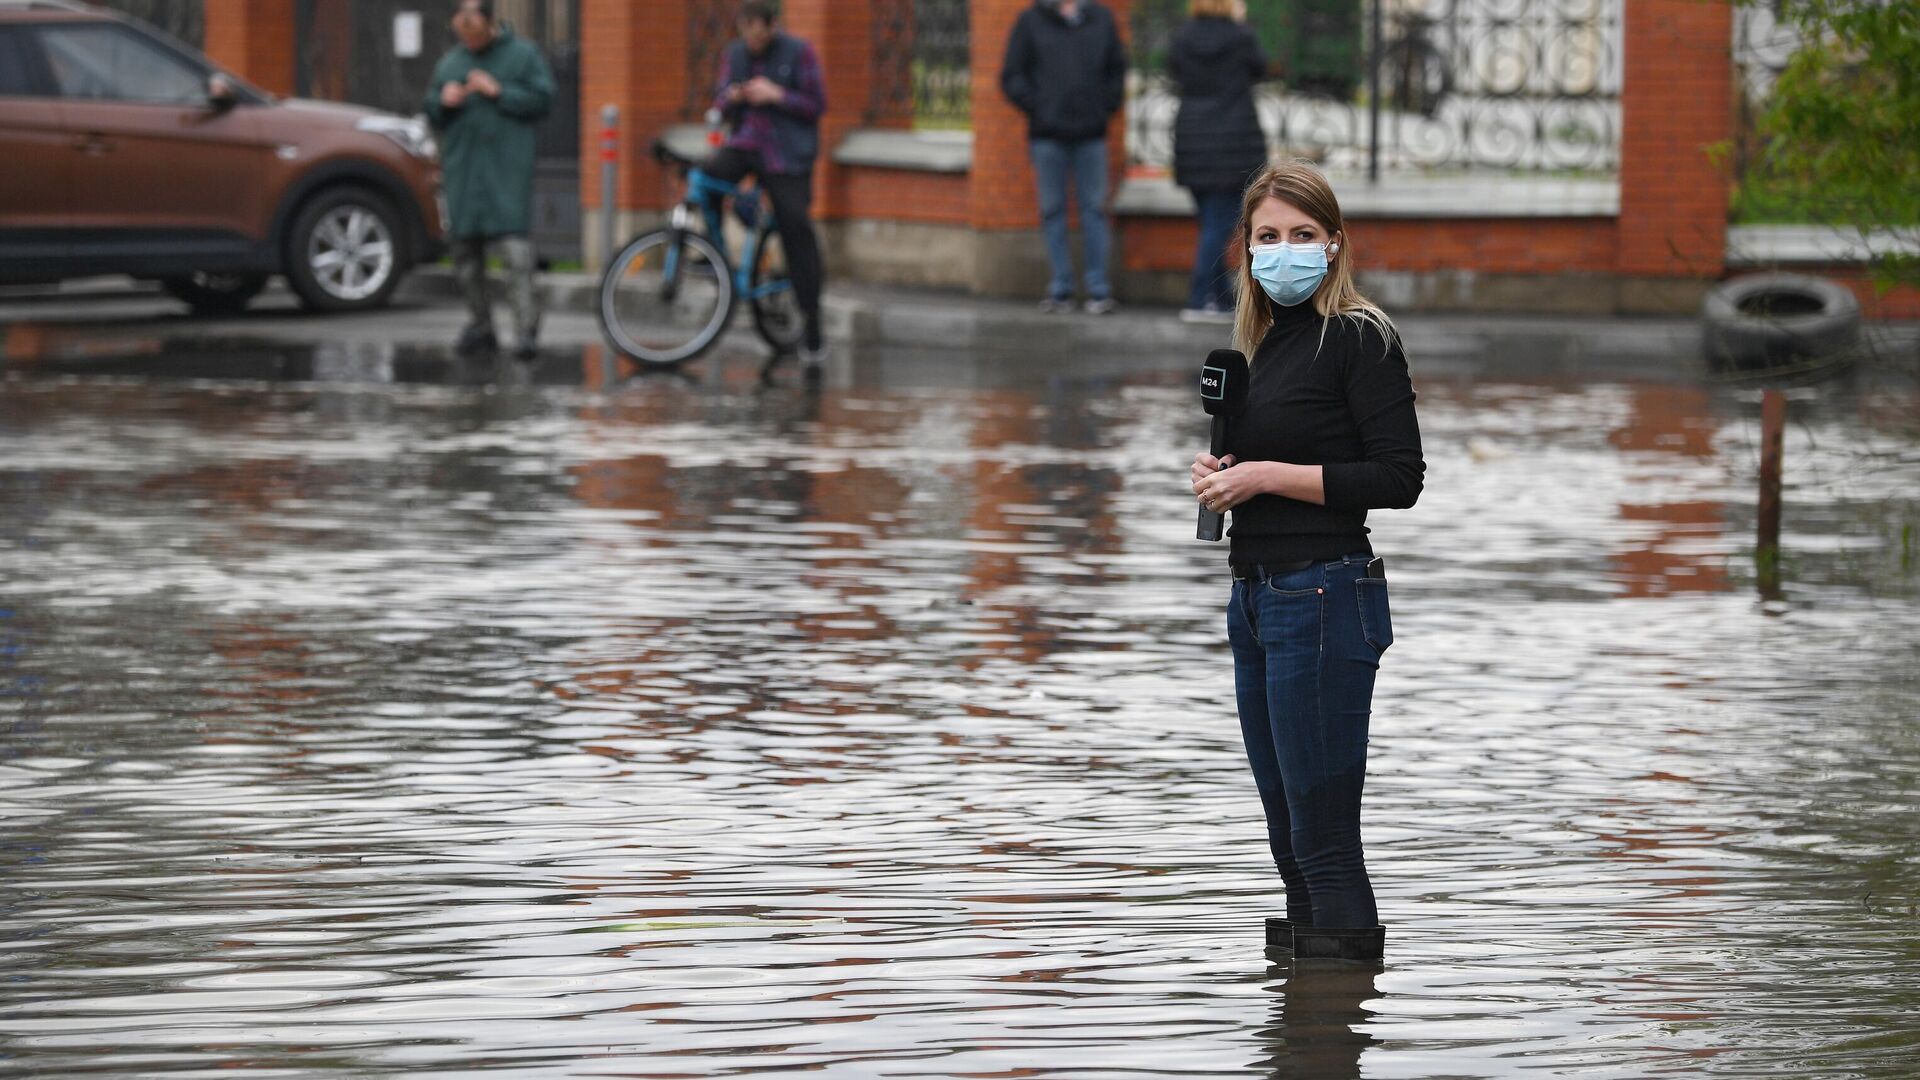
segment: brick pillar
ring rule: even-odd
[[[1031,0],[970,0],[971,113],[973,134],[973,155],[970,179],[969,222],[974,231],[1003,230],[1033,230],[1038,228],[1037,198],[1027,147],[1026,118],[1003,96],[998,82],[1007,41],[1017,16],[1031,5]]]
[[[970,0],[969,11],[972,150],[968,197],[968,225],[972,233],[972,266],[967,276],[971,292],[1004,295],[1039,295],[1047,280],[1043,245],[1038,233],[1039,220],[1036,189],[1028,152],[1026,119],[1000,91],[999,77],[1009,35],[1019,14],[1029,6],[1032,0]]]
[[[599,143],[601,106],[608,104],[619,106],[619,178],[616,204],[622,212],[615,236],[623,238],[635,229],[634,212],[664,209],[672,192],[648,152],[651,142],[670,125],[681,121],[688,85],[689,0],[653,0],[643,5],[627,0],[581,0],[581,192],[583,209],[590,211],[583,222],[583,244],[590,262],[597,264],[601,178]]]
[[[296,36],[294,0],[204,0],[204,51],[212,60],[243,78],[277,94],[291,95],[295,88],[295,52]]]
[[[973,156],[970,178],[969,224],[976,234],[973,291],[1007,295],[1038,295],[1045,287],[1047,276],[1043,244],[1039,236],[1037,194],[1028,150],[1026,118],[1005,99],[998,83],[1009,35],[1019,14],[1031,6],[1031,0],[970,0]],[[1110,194],[1118,189],[1124,160],[1125,107],[1109,127]],[[1131,0],[1101,0],[1117,21],[1123,42],[1129,40]],[[1118,229],[1114,230],[1113,275],[1119,270]]]
[[[789,33],[812,44],[819,56],[825,80],[828,109],[821,122],[819,160],[816,167],[813,215],[816,220],[832,220],[846,216],[848,209],[843,168],[832,163],[832,154],[849,132],[863,125],[872,96],[875,59],[873,11],[868,3],[843,0],[787,0],[783,7],[783,26]]]
[[[1108,142],[1109,189],[1108,204],[1111,244],[1109,275],[1117,295],[1122,299],[1130,299],[1120,282],[1125,254],[1125,241],[1119,220],[1111,215],[1111,208],[1125,179],[1127,158],[1126,139],[1128,111],[1123,97],[1123,103],[1110,122],[1107,136]],[[1132,0],[1102,0],[1103,4],[1112,12],[1130,69],[1132,36],[1131,15]]]
[[[1108,130],[1110,204],[1124,178],[1126,159],[1126,131],[1127,109],[1123,99],[1123,104],[1112,120]],[[1131,45],[1132,35],[1131,16],[1132,0],[1100,0],[1113,16],[1131,67]],[[1114,236],[1115,247],[1113,271],[1117,272],[1119,263],[1117,227]]]
[[[1625,6],[1617,272],[1623,276],[1716,278],[1723,272],[1730,185],[1725,170],[1710,163],[1708,147],[1733,137],[1731,5],[1725,0],[1638,0]]]

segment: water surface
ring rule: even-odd
[[[164,354],[10,373],[0,391],[0,1070],[36,1075],[715,1076],[822,1071],[831,1076],[1907,1077],[1920,1044],[1919,616],[1911,530],[1920,519],[1920,402],[1909,389],[1846,381],[1796,392],[1789,435],[1785,594],[1762,602],[1750,562],[1758,411],[1752,390],[1691,381],[1419,374],[1431,483],[1416,510],[1375,515],[1375,542],[1392,566],[1396,630],[1376,699],[1366,832],[1389,945],[1384,970],[1297,970],[1262,956],[1259,924],[1281,906],[1231,708],[1222,550],[1194,542],[1184,463],[1205,434],[1184,370],[1104,373],[940,355],[873,368],[818,393],[757,383],[747,360],[599,392],[591,370],[392,381],[428,360],[237,366]]]

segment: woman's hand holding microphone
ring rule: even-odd
[[[1257,493],[1248,489],[1244,482],[1246,470],[1237,470],[1242,475],[1234,475],[1234,459],[1230,454],[1218,459],[1207,453],[1196,454],[1190,473],[1192,488],[1202,508],[1217,513],[1224,512]]]
[[[1217,513],[1223,513],[1259,495],[1270,494],[1321,505],[1325,503],[1323,471],[1321,466],[1264,461],[1237,462],[1230,454],[1217,459],[1206,453],[1196,454],[1190,473],[1193,491],[1204,509]]]

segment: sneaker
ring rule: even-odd
[[[475,323],[464,328],[455,345],[455,353],[464,356],[470,356],[497,351],[498,341],[492,326]]]
[[[538,359],[539,355],[537,344],[529,338],[518,343],[513,350],[513,355],[516,360],[530,362]]]
[[[1235,316],[1233,312],[1211,305],[1201,308],[1186,308],[1181,311],[1179,317],[1182,322],[1200,324],[1222,324],[1233,323]]]
[[[810,348],[803,346],[798,353],[801,369],[802,384],[809,389],[818,389],[824,382],[824,367],[828,352],[827,348],[824,344],[818,347]]]
[[[1038,303],[1039,310],[1048,314],[1061,314],[1069,312],[1073,309],[1073,302],[1071,298],[1049,296]]]
[[[1089,315],[1104,315],[1114,312],[1117,308],[1117,303],[1110,297],[1091,298],[1085,302],[1083,310]]]

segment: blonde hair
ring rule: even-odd
[[[1236,279],[1237,305],[1233,336],[1234,346],[1251,358],[1274,321],[1266,293],[1252,276],[1248,248],[1251,244],[1253,212],[1268,199],[1279,199],[1316,220],[1340,246],[1325,277],[1309,301],[1323,318],[1320,337],[1324,341],[1327,320],[1337,315],[1374,326],[1388,349],[1399,337],[1388,315],[1358,290],[1353,276],[1354,246],[1332,189],[1323,175],[1306,161],[1292,160],[1269,165],[1247,187],[1235,231],[1240,259]]]
[[[1190,17],[1196,18],[1207,17],[1233,18],[1234,14],[1234,0],[1191,0],[1190,11]]]

